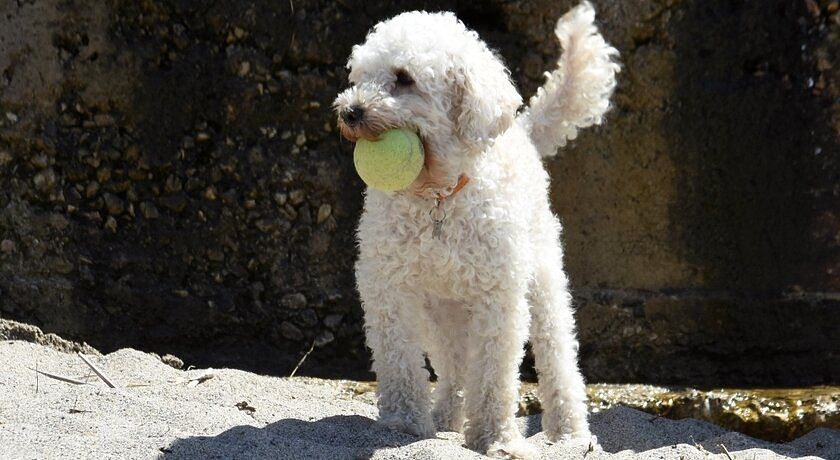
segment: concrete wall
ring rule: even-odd
[[[351,145],[338,139],[329,106],[346,81],[345,58],[376,21],[408,8],[451,9],[502,53],[525,97],[532,95],[558,54],[552,24],[573,2],[259,1],[206,2],[33,0],[0,4],[0,314],[106,349],[129,346],[174,353],[198,364],[243,366],[284,375],[314,340],[318,345],[302,371],[364,377],[367,359],[351,269],[362,185],[352,170]],[[547,165],[553,176],[552,199],[565,227],[566,260],[577,300],[584,370],[591,380],[646,381],[708,385],[836,383],[840,377],[840,184],[839,17],[837,1],[635,0],[597,3],[604,33],[620,49],[624,66],[614,108],[605,125],[588,131]]]

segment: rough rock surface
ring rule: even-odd
[[[52,333],[45,334],[37,327],[4,319],[0,319],[0,340],[10,341],[14,340],[25,341],[49,347],[58,351],[67,352],[78,352],[95,355],[100,355],[99,351],[85,343],[78,343],[66,340]]]
[[[335,131],[329,103],[346,82],[345,57],[374,22],[408,8],[452,9],[502,54],[525,97],[533,93],[558,54],[552,24],[574,1],[264,1],[135,1],[28,0],[0,2],[0,314],[109,350],[130,346],[184,357],[189,363],[242,366],[285,375],[313,342],[318,345],[301,372],[352,375],[366,370],[360,311],[352,280],[353,238],[363,187],[351,168],[350,147]],[[621,51],[624,68],[611,115],[604,127],[587,131],[548,165],[553,177],[552,200],[565,225],[566,261],[578,302],[584,371],[591,380],[639,380],[699,385],[806,384],[836,382],[840,373],[840,294],[839,183],[840,104],[840,14],[837,0],[734,2],[726,0],[642,0],[634,2],[595,1],[604,33]]]
[[[4,396],[0,402],[0,456],[7,459],[40,458],[219,458],[344,459],[373,458],[454,459],[485,458],[462,447],[463,438],[455,433],[439,433],[435,439],[422,440],[386,429],[375,422],[376,408],[371,402],[355,397],[344,382],[299,378],[274,378],[228,369],[179,371],[166,365],[158,357],[126,348],[93,360],[118,385],[116,389],[106,388],[74,354],[65,354],[40,345],[17,341],[4,341],[0,343],[0,362],[11,364],[0,374],[0,385]],[[548,443],[540,430],[540,416],[520,417],[520,427],[544,459],[727,459],[724,448],[732,458],[772,460],[789,458],[830,459],[840,455],[840,432],[821,428],[786,444],[767,443],[696,420],[671,421],[620,406],[591,416],[591,425],[602,447],[589,452],[589,443]],[[90,384],[74,385],[37,375],[31,368],[37,365],[39,370],[82,380],[89,379]]]

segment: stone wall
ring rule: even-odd
[[[239,366],[285,375],[314,341],[316,347],[301,371],[308,373],[364,377],[366,365],[358,300],[353,288],[354,229],[359,214],[362,185],[351,168],[352,145],[339,139],[329,105],[346,82],[345,58],[375,22],[408,8],[451,9],[502,53],[525,97],[533,93],[559,53],[551,28],[572,1],[289,1],[248,0],[219,2],[143,0],[7,0],[0,9],[0,314],[108,350],[127,345],[177,355],[197,364]],[[549,162],[554,206],[564,223],[567,264],[578,304],[583,368],[591,380],[648,381],[702,385],[836,383],[840,377],[840,197],[839,13],[837,0],[745,2],[722,0],[640,0],[619,2],[597,1],[604,34],[621,50],[623,66],[614,109],[604,126],[591,130]]]

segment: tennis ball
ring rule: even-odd
[[[405,189],[420,175],[424,162],[424,153],[422,144],[417,134],[409,130],[403,129],[393,129],[384,132],[375,140],[358,139],[354,152],[354,164],[357,172],[361,178],[369,187],[383,191],[395,191]]]

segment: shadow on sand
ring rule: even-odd
[[[283,419],[260,428],[248,425],[237,426],[214,436],[198,436],[175,440],[168,448],[161,449],[165,459],[208,458],[339,459],[369,459],[378,449],[402,447],[420,441],[415,437],[387,429],[369,418],[357,415],[338,415],[316,420]],[[605,452],[612,453],[629,450],[638,453],[681,444],[692,446],[699,452],[723,453],[722,443],[731,454],[749,449],[766,449],[785,456],[820,455],[825,443],[807,435],[789,444],[773,444],[733,432],[705,422],[688,419],[676,421],[656,417],[632,409],[617,407],[591,416],[591,427]],[[540,415],[519,419],[521,431],[536,445],[542,449],[551,449],[552,453],[563,452],[562,446],[549,447],[541,433]],[[434,454],[434,445],[426,445],[423,451],[401,452],[400,458],[413,458],[419,455],[424,458],[443,458],[453,453],[449,448],[444,456]],[[455,444],[447,447],[456,448],[463,440],[459,437],[443,442]],[[463,455],[470,456],[470,451],[463,450]]]

